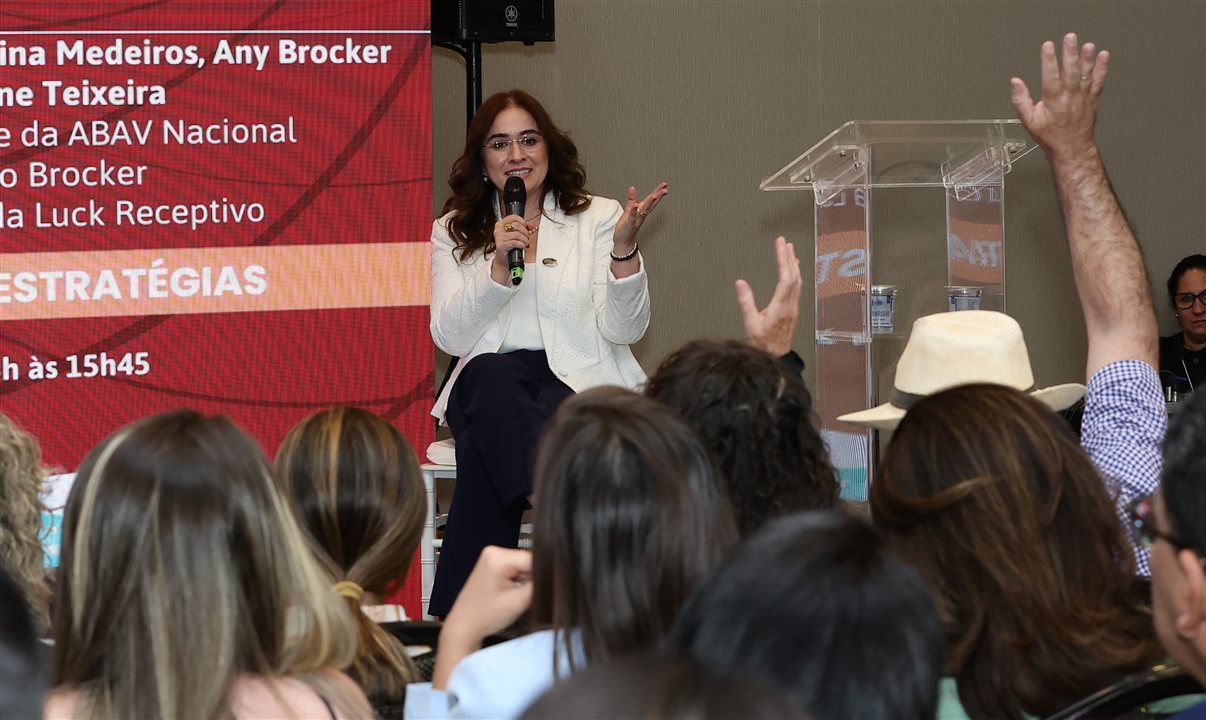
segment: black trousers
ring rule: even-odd
[[[428,610],[432,616],[446,616],[485,546],[517,547],[522,513],[529,508],[528,498],[532,491],[532,470],[535,449],[543,428],[561,402],[574,392],[553,374],[543,351],[521,350],[503,354],[481,354],[468,362],[454,384],[445,415],[456,444],[457,477]]]

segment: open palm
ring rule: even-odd
[[[1097,51],[1093,43],[1085,43],[1078,51],[1076,34],[1068,33],[1062,44],[1062,66],[1056,55],[1055,45],[1051,42],[1044,43],[1040,52],[1041,82],[1041,99],[1035,102],[1024,81],[1016,77],[1011,80],[1012,100],[1015,110],[1024,127],[1048,152],[1075,151],[1093,146],[1093,129],[1097,106],[1097,99],[1103,89],[1109,58],[1108,51]]]

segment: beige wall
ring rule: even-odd
[[[671,194],[642,232],[641,243],[651,277],[655,320],[635,353],[647,370],[682,342],[699,336],[738,337],[742,331],[731,284],[738,277],[749,279],[764,302],[775,280],[771,241],[780,232],[797,243],[807,274],[796,348],[812,360],[812,207],[809,193],[761,193],[758,183],[846,120],[1012,117],[1008,81],[1014,73],[1036,86],[1038,45],[1071,29],[1112,52],[1111,69],[1097,127],[1111,178],[1145,249],[1165,333],[1174,327],[1160,287],[1172,266],[1181,256],[1206,249],[1206,1],[1030,0],[872,2],[807,0],[557,0],[557,42],[530,47],[497,44],[484,49],[484,93],[520,86],[534,93],[578,143],[593,193],[620,198],[631,183],[644,193],[661,179],[670,182]],[[1026,331],[1040,386],[1082,377],[1085,343],[1060,216],[1046,160],[1038,151],[1021,160],[1007,180],[1007,282],[1010,310]],[[456,54],[438,48],[432,52],[435,208],[447,197],[446,175],[464,140],[464,65]]]

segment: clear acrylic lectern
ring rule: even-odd
[[[865,501],[868,478],[872,478],[876,453],[873,433],[835,418],[885,402],[892,388],[895,366],[915,318],[944,310],[980,309],[1005,311],[1004,244],[1004,175],[1035,146],[1017,120],[982,120],[978,121],[847,122],[762,183],[762,190],[812,190],[814,199],[815,267],[816,387],[813,394],[823,433],[841,480],[843,498]]]

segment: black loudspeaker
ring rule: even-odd
[[[488,43],[512,41],[521,41],[528,45],[537,42],[550,42],[554,40],[554,0],[432,0],[432,36],[434,40],[450,42],[477,42]]]

